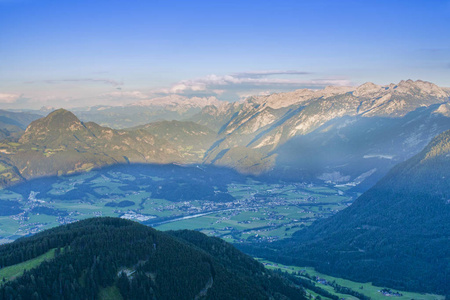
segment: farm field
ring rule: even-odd
[[[364,283],[356,282],[344,279],[323,274],[310,267],[287,266],[285,265],[261,259],[256,259],[264,264],[266,268],[274,270],[280,270],[310,281],[314,283],[314,285],[332,294],[348,300],[357,300],[357,297],[347,294],[338,293],[333,286],[336,284],[342,287],[348,288],[353,291],[361,294],[374,300],[384,300],[393,298],[400,300],[409,300],[413,299],[418,300],[445,300],[444,296],[432,294],[425,294],[401,291],[375,286],[370,283]],[[317,296],[317,292],[309,291],[313,296]]]
[[[0,202],[2,214],[0,218],[0,241],[3,243],[56,226],[95,216],[112,216],[135,220],[162,230],[192,229],[236,243],[247,241],[273,241],[291,236],[295,232],[308,225],[317,219],[330,216],[348,206],[358,195],[347,191],[347,187],[338,187],[330,185],[319,186],[309,183],[264,182],[252,177],[242,175],[227,169],[201,166],[155,165],[125,165],[106,168],[70,176],[50,177],[38,179],[0,190]]]

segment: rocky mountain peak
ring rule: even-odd
[[[83,123],[71,112],[67,110],[63,109],[58,109],[47,115],[47,116],[34,121],[28,126],[24,134],[21,138],[21,142],[25,142],[29,140],[33,140],[35,136],[36,137],[43,137],[53,135],[57,136],[62,134],[65,132],[73,132],[85,129]]]
[[[280,109],[278,108],[288,107],[292,105],[305,104],[311,100],[316,99],[322,97],[326,98],[341,94],[344,94],[354,90],[354,87],[346,86],[328,86],[323,89],[319,90],[303,89],[296,90],[291,92],[277,93],[272,94],[264,96],[255,97],[248,98],[246,102],[252,101],[259,104],[263,104],[274,109]]]
[[[365,97],[371,95],[373,95],[379,93],[382,89],[382,87],[371,82],[367,82],[356,88],[356,89],[353,93],[354,96],[359,97]]]
[[[72,131],[82,128],[83,126],[80,120],[71,112],[67,110],[63,109],[57,109],[49,114],[45,117],[41,119],[36,120],[35,122],[31,123],[27,131],[30,127],[33,128],[43,126],[50,130],[55,129],[72,129]]]
[[[48,114],[46,118],[43,118],[51,122],[63,123],[72,122],[80,122],[80,121],[72,112],[62,108],[60,109],[55,110]]]
[[[440,114],[444,116],[450,117],[450,103],[443,103],[445,104],[441,104],[434,112],[436,114]]]
[[[344,94],[352,91],[356,88],[349,86],[328,86],[323,89],[324,90],[319,91],[320,95],[321,93],[323,97],[329,97],[340,94]]]
[[[450,96],[448,92],[434,84],[430,82],[420,80],[414,81],[410,79],[403,81],[405,80],[400,81],[398,85],[392,89],[396,91],[394,92],[400,93],[415,94],[428,95],[441,98]]]
[[[373,98],[396,94],[397,95],[411,95],[415,96],[424,97],[445,98],[450,96],[449,92],[442,88],[430,82],[420,80],[414,81],[409,79],[407,80],[403,80],[396,84],[391,83],[391,84],[384,86],[377,85],[373,83],[369,82],[363,84],[355,89],[353,95],[357,97],[364,97],[366,98],[371,97]]]

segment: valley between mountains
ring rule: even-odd
[[[328,87],[322,90],[298,90],[293,92],[251,97],[241,102],[230,103],[211,98],[167,98],[121,107],[101,107],[85,109],[42,111],[0,111],[0,234],[2,243],[23,240],[24,249],[41,243],[33,238],[57,235],[59,230],[68,236],[85,228],[107,228],[115,237],[115,229],[124,226],[137,233],[183,245],[212,248],[195,256],[221,272],[210,276],[226,279],[231,272],[245,279],[239,289],[255,284],[241,266],[231,270],[223,261],[231,258],[214,253],[219,242],[192,233],[172,232],[167,235],[145,230],[131,222],[113,219],[72,223],[89,218],[106,216],[132,220],[163,230],[193,229],[224,240],[271,266],[281,263],[287,266],[314,267],[314,271],[358,282],[370,282],[381,287],[424,294],[422,299],[442,299],[449,294],[450,262],[450,184],[449,146],[450,124],[450,90],[428,82],[408,80],[384,86],[367,83],[357,87]],[[305,275],[305,269],[289,269],[292,275],[278,279],[282,284],[278,291],[268,280],[272,275],[255,266],[256,281],[263,282],[268,289],[254,291],[265,297],[303,297],[301,286],[311,295],[332,299],[339,298],[343,289]],[[61,261],[72,255],[83,255],[82,246],[77,253],[63,254],[71,243],[59,244],[8,264],[24,263],[57,248],[63,255],[54,260]],[[116,267],[100,286],[123,296],[127,293],[111,274],[119,271]],[[73,283],[71,288],[97,296],[98,287],[87,287]],[[165,284],[152,279],[153,296],[164,294]],[[344,295],[363,299],[368,296],[361,290],[353,288]],[[139,266],[144,284],[152,276]],[[209,275],[197,282],[198,287],[208,286]],[[0,252],[15,248],[13,243],[0,248]],[[212,290],[222,294],[223,286],[217,284]],[[139,260],[129,260],[129,265],[137,266]],[[192,295],[197,295],[202,288],[194,288]],[[75,272],[83,274],[84,265]],[[67,223],[69,227],[52,228]]]

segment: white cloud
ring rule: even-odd
[[[14,94],[0,93],[0,103],[13,103],[17,101],[21,96],[22,95]]]
[[[225,90],[221,89],[213,89],[212,92],[217,95],[221,95],[226,92]]]
[[[267,71],[256,71],[236,73],[225,75],[218,75],[212,74],[204,77],[188,80],[183,80],[176,83],[167,89],[160,89],[154,92],[165,94],[169,94],[173,93],[178,94],[192,95],[199,94],[228,95],[232,94],[237,95],[241,98],[243,94],[258,94],[261,92],[268,93],[277,91],[290,90],[305,88],[319,89],[328,86],[347,86],[352,84],[349,80],[328,78],[318,79],[305,79],[300,77],[311,74],[307,72],[290,70],[289,71],[273,70]]]
[[[30,84],[39,83],[56,84],[67,83],[98,83],[110,85],[114,87],[117,87],[123,85],[123,82],[120,82],[112,79],[96,78],[75,78],[71,79],[60,79],[56,80],[50,79],[39,81],[31,81],[25,82]]]
[[[242,72],[233,74],[233,76],[238,77],[259,77],[275,75],[308,75],[312,73],[308,72],[291,70],[264,70],[262,71],[256,71]]]
[[[144,99],[149,99],[150,95],[145,94],[140,91],[116,91],[112,92],[99,95],[100,98],[112,98],[131,99],[141,100]]]
[[[329,86],[345,86],[352,85],[349,80],[332,78],[312,78],[311,73],[293,70],[263,70],[234,73],[223,75],[212,74],[198,78],[179,81],[168,87],[150,89],[144,86],[134,88],[129,90],[123,87],[123,83],[112,79],[104,78],[86,78],[29,81],[22,91],[10,90],[0,94],[0,101],[4,108],[38,108],[44,105],[68,108],[101,105],[123,105],[145,101],[166,96],[176,95],[194,99],[198,97],[203,98],[214,97],[228,101],[237,101],[252,95],[264,95],[276,92],[287,92],[302,88],[319,89]],[[45,84],[51,84],[58,85],[50,89]]]
[[[264,96],[269,95],[273,92],[271,91],[268,90],[264,91],[254,91],[238,92],[237,94],[240,98],[241,99],[245,99],[252,96]]]

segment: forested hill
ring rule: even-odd
[[[50,251],[55,253],[54,259],[43,262],[35,268],[27,271],[20,277],[6,281],[0,287],[0,299],[102,299],[105,294],[112,299],[304,299],[304,290],[287,279],[267,270],[259,263],[218,238],[211,238],[198,232],[186,231],[164,233],[131,221],[115,218],[93,218],[48,230],[27,238],[23,238],[11,243],[0,247],[0,263],[3,268],[28,261]]]
[[[412,291],[431,292],[450,295],[450,131],[446,131],[438,136],[419,154],[392,169],[382,180],[356,200],[351,206],[332,217],[319,221],[302,231],[297,232],[292,239],[269,245],[274,251],[267,249],[253,250],[255,255],[262,255],[278,261],[293,264],[315,266],[319,271],[359,281],[370,281],[377,285]]]

